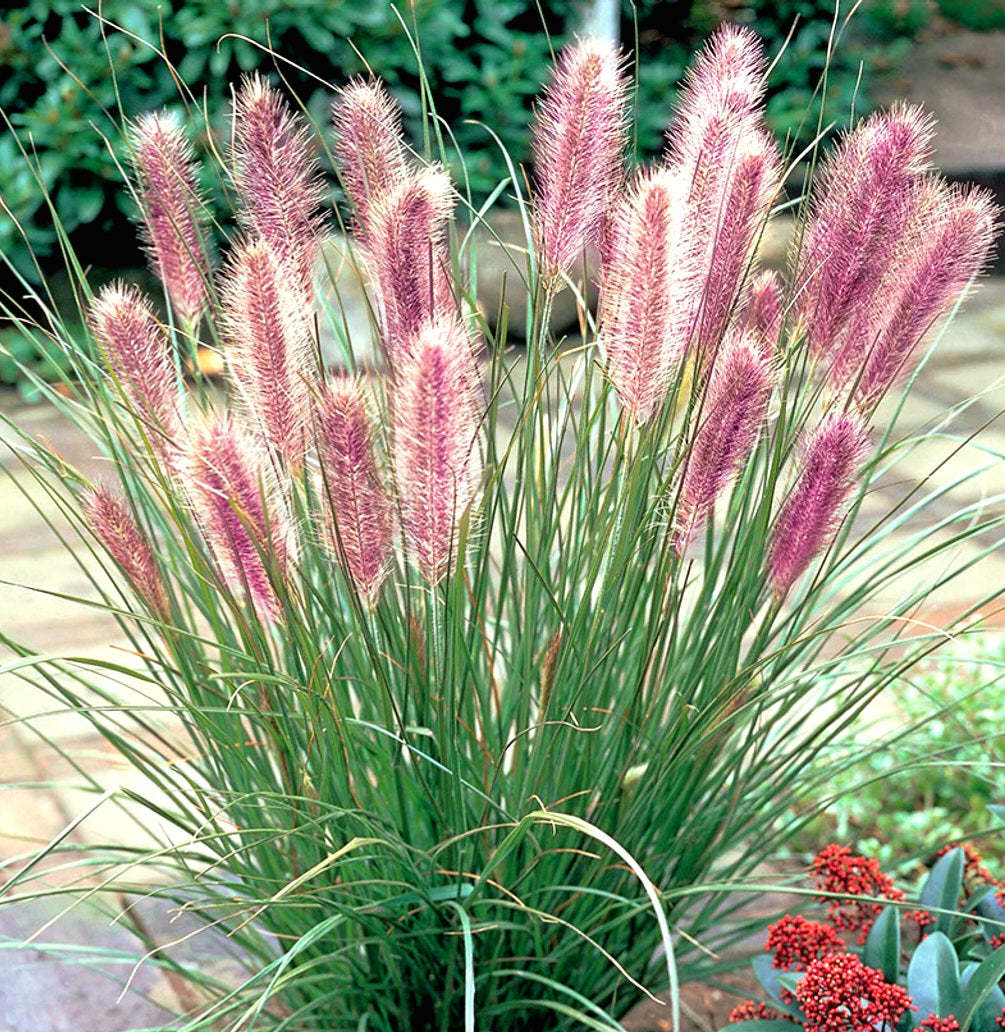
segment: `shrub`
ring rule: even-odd
[[[847,847],[830,845],[814,859],[810,882],[826,912],[818,921],[788,914],[767,929],[766,954],[756,957],[753,970],[769,1002],[748,1000],[735,1008],[722,1032],[783,1032],[794,1025],[810,1032],[866,1032],[878,1028],[914,1028],[936,1032],[995,1032],[1005,1024],[1005,993],[1001,987],[1005,970],[1005,892],[972,846],[944,846],[916,895],[910,901],[881,870],[875,858],[856,855]],[[1005,820],[1005,812],[996,806],[995,811]]]
[[[512,279],[529,300],[526,352],[487,327],[472,298],[473,236],[451,218],[467,199],[439,164],[416,161],[400,133],[400,112],[379,82],[358,79],[337,94],[333,158],[351,205],[350,276],[366,284],[373,322],[366,340],[347,335],[340,308],[313,295],[324,228],[314,138],[271,85],[252,75],[238,89],[225,173],[238,210],[223,262],[215,266],[202,180],[186,123],[166,112],[145,116],[130,128],[131,182],[168,315],[159,319],[141,290],[115,283],[91,296],[73,257],[91,346],[81,349],[55,314],[45,328],[69,362],[66,393],[47,392],[108,457],[111,484],[89,482],[44,444],[9,426],[20,455],[87,545],[100,604],[119,621],[139,666],[43,656],[5,636],[12,672],[86,718],[141,778],[141,788],[88,787],[131,811],[156,844],[87,843],[88,894],[120,906],[138,871],[159,876],[141,890],[225,932],[244,969],[234,984],[149,942],[146,947],[194,991],[187,1028],[382,1029],[612,1027],[642,991],[668,988],[676,1027],[679,979],[706,959],[692,944],[718,923],[721,885],[735,886],[784,839],[776,821],[803,793],[800,774],[867,704],[943,639],[904,636],[929,589],[911,589],[868,621],[857,619],[882,590],[935,555],[942,583],[973,564],[952,562],[959,543],[1000,532],[1003,515],[991,497],[942,517],[947,538],[904,530],[897,512],[864,531],[854,518],[879,476],[919,440],[899,438],[876,406],[916,367],[921,346],[986,262],[997,214],[985,193],[946,186],[930,168],[931,126],[921,111],[903,106],[865,121],[833,151],[807,205],[801,247],[785,277],[754,273],[756,243],[780,190],[784,162],[763,121],[764,53],[751,32],[725,28],[698,57],[660,165],[627,173],[628,82],[614,49],[589,39],[565,50],[536,111],[534,193],[521,204],[527,244]],[[583,343],[559,347],[550,334],[550,310],[599,247],[599,313],[582,312]],[[31,899],[51,892],[32,878],[40,861],[79,863],[81,849],[59,841],[24,862],[5,889]],[[193,351],[225,344],[228,375],[222,395],[199,377]],[[321,324],[343,340],[352,372],[324,368],[316,335]],[[128,705],[101,675],[136,686],[149,701]],[[936,486],[913,502],[919,513],[946,497]],[[511,163],[506,189],[524,198],[523,174]]]

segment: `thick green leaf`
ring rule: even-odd
[[[940,858],[931,871],[921,891],[920,902],[923,907],[932,910],[936,917],[935,930],[948,934],[954,918],[952,913],[942,913],[938,911],[955,911],[958,907],[962,890],[964,863],[964,854],[962,849],[957,847]]]
[[[954,1013],[962,994],[957,956],[949,938],[940,931],[935,931],[922,941],[914,952],[907,973],[907,988],[918,1010],[911,1014],[916,1027],[929,1014],[944,1017]]]
[[[961,1032],[966,1032],[971,1028],[976,1032],[997,1032],[996,1018],[1001,1016],[1005,1003],[1005,995],[997,984],[1005,973],[1005,950],[1000,949],[993,952],[980,963],[967,965],[961,980],[963,992],[961,1001],[955,1014],[960,1024]]]
[[[1005,806],[996,804],[989,804],[988,808],[997,819],[1003,824],[1005,824]]]
[[[901,940],[899,924],[899,912],[895,907],[889,906],[884,909],[871,928],[865,946],[862,959],[867,966],[881,970],[887,982],[897,983],[900,967]]]

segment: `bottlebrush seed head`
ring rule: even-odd
[[[205,205],[197,183],[198,172],[191,145],[177,118],[165,111],[143,115],[132,124],[130,132],[132,161],[137,175],[137,191],[142,214],[144,238],[154,271],[164,284],[174,313],[193,326],[201,316],[208,297],[209,266],[205,228]]]
[[[374,79],[355,79],[337,91],[332,111],[335,134],[335,163],[347,195],[354,208],[358,227],[364,240],[369,234],[371,204],[405,180],[409,173],[409,157],[402,130],[400,110],[379,81]]]
[[[676,508],[672,544],[679,557],[711,513],[716,499],[736,476],[749,456],[762,430],[772,389],[772,375],[769,361],[760,342],[753,335],[734,332],[718,358],[710,378],[697,429],[685,462],[683,478]]]
[[[448,242],[448,230],[453,208],[450,180],[446,173],[434,168],[426,168],[415,172],[388,193],[374,200],[370,208],[370,232],[367,260],[368,269],[376,289],[385,350],[392,368],[406,356],[408,343],[424,324],[453,318],[457,307],[452,291]]]
[[[765,61],[763,48],[757,36],[751,30],[724,24],[718,28],[701,52],[686,75],[675,116],[668,131],[667,161],[682,170],[690,180],[716,168],[735,146],[732,134],[762,128],[761,104],[765,88]]]
[[[679,263],[683,213],[683,190],[679,178],[666,169],[641,174],[612,214],[607,254],[602,270],[599,338],[603,347],[608,375],[624,408],[639,422],[647,421],[664,401],[676,362],[683,354],[685,339],[681,305],[682,269]]]
[[[740,323],[743,328],[754,335],[769,352],[780,336],[782,321],[782,287],[778,274],[773,270],[764,270],[751,279],[747,286],[745,300]]]
[[[781,186],[781,166],[777,148],[772,139],[759,130],[751,130],[741,135],[722,183],[719,210],[707,224],[716,228],[711,236],[711,245],[701,259],[704,282],[696,340],[696,344],[707,357],[717,348],[736,305],[744,275],[750,266],[758,234],[763,227],[772,204]],[[713,202],[721,187],[712,183],[712,193],[706,198],[692,199],[690,210],[694,212]]]
[[[334,381],[321,396],[317,406],[318,451],[322,469],[321,495],[328,499],[331,510],[330,539],[334,550],[346,567],[361,596],[369,604],[375,604],[387,572],[393,538],[393,511],[390,496],[381,481],[374,450],[373,422],[365,389],[357,379],[342,377]]]
[[[933,122],[919,107],[900,106],[870,117],[848,135],[824,165],[814,187],[810,218],[807,224],[795,279],[795,315],[815,356],[832,356],[844,328],[876,304],[876,291],[903,245],[903,235],[915,216],[919,195],[916,185],[929,168]]]
[[[627,83],[620,52],[606,41],[587,39],[565,48],[539,103],[533,133],[536,187],[533,211],[534,236],[541,276],[553,287],[591,244],[599,242],[610,203],[624,176]]]
[[[234,181],[243,204],[239,219],[250,237],[267,242],[283,263],[295,273],[309,299],[313,288],[313,273],[318,250],[321,220],[317,212],[324,195],[324,185],[315,159],[312,136],[305,125],[292,113],[280,94],[258,75],[251,75],[244,80],[234,99],[232,156]]]
[[[395,380],[393,403],[395,475],[407,552],[425,579],[434,584],[447,574],[456,554],[461,519],[475,500],[480,480],[477,439],[480,419],[476,375],[469,338],[457,320],[428,323],[416,335]]]
[[[179,436],[182,426],[178,377],[173,363],[169,338],[141,291],[136,287],[117,282],[102,288],[92,301],[89,312],[91,328],[100,350],[129,403],[145,426],[151,445],[162,452],[169,449]]]
[[[264,238],[240,244],[231,257],[221,291],[222,325],[227,346],[227,361],[240,395],[249,425],[257,428],[270,447],[295,468],[303,462],[309,413],[309,382],[312,378],[312,332],[309,320],[310,308],[298,278]]]
[[[885,320],[866,356],[865,365],[855,391],[856,402],[863,408],[871,408],[911,366],[911,360],[924,336],[959,300],[970,280],[986,267],[994,240],[999,211],[988,193],[979,189],[955,190],[944,188],[938,203],[926,206],[917,235],[903,265],[898,266],[888,302],[882,308]]]
[[[801,471],[775,522],[768,554],[768,578],[775,596],[783,597],[816,556],[827,544],[839,525],[847,499],[854,485],[854,476],[866,453],[868,434],[864,422],[853,414],[840,414],[827,417],[809,438],[804,450]]]
[[[88,491],[82,498],[82,511],[87,524],[126,576],[137,595],[158,618],[167,620],[170,610],[168,598],[151,543],[137,525],[125,499],[100,484]]]
[[[268,573],[272,567],[283,575],[292,564],[291,539],[287,522],[279,507],[276,490],[264,458],[250,437],[225,418],[218,418],[207,423],[191,436],[189,448],[188,481],[192,511],[203,532],[221,572],[231,591],[247,598],[263,618],[276,618],[280,606]]]

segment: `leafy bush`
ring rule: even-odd
[[[944,846],[916,895],[909,898],[884,874],[875,858],[853,854],[849,848],[829,845],[813,862],[811,883],[826,911],[821,921],[788,914],[769,928],[765,954],[756,958],[753,968],[767,1001],[748,1001],[735,1008],[723,1032],[786,1032],[794,1026],[812,1032],[869,1032],[874,1029],[921,1029],[930,1032],[997,1032],[1005,1023],[1005,890],[973,848]],[[1005,807],[993,810],[1005,823]]]
[[[974,31],[989,31],[1005,29],[1005,6],[998,0],[936,0],[939,11],[947,18]]]

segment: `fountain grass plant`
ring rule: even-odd
[[[181,911],[230,940],[242,974],[227,978],[150,940],[140,961],[170,973],[184,1010],[169,1028],[306,1030],[611,1029],[641,996],[668,989],[667,1019],[680,1028],[679,983],[717,964],[709,950],[730,940],[723,914],[792,829],[806,770],[870,703],[953,631],[972,627],[984,598],[936,633],[917,619],[933,592],[997,546],[1003,521],[1000,498],[965,505],[918,531],[924,512],[952,495],[946,484],[924,485],[878,520],[859,519],[864,499],[919,439],[901,439],[876,404],[915,370],[922,345],[985,264],[997,213],[981,192],[948,188],[930,168],[930,122],[905,107],[867,119],[835,148],[802,211],[804,228],[788,274],[757,273],[756,242],[781,198],[784,162],[763,126],[764,57],[752,34],[723,27],[696,61],[658,168],[631,173],[625,154],[630,86],[616,49],[584,40],[563,53],[536,113],[533,189],[512,166],[498,188],[519,198],[527,227],[526,256],[511,276],[530,297],[527,350],[507,345],[505,310],[494,330],[474,303],[470,234],[452,220],[471,200],[404,144],[395,107],[377,81],[355,81],[335,96],[333,157],[351,208],[356,275],[367,285],[379,361],[336,372],[320,362],[318,323],[344,336],[342,317],[311,296],[325,225],[313,138],[272,85],[251,76],[235,94],[232,142],[220,161],[238,206],[230,251],[219,265],[205,247],[205,211],[183,124],[154,113],[131,126],[133,184],[153,265],[165,287],[166,318],[139,291],[116,284],[93,294],[68,249],[89,339],[72,338],[42,294],[7,299],[8,316],[26,333],[53,337],[71,366],[63,391],[44,390],[107,458],[108,482],[92,483],[44,443],[10,425],[13,452],[82,541],[81,563],[133,649],[135,664],[40,654],[4,635],[13,674],[85,718],[142,780],[143,789],[119,787],[76,764],[97,808],[122,804],[154,843],[57,841],[6,863],[2,905],[103,898],[114,911],[141,895]],[[583,340],[555,343],[549,329],[552,300],[580,272],[587,249],[599,251],[599,312],[582,311]],[[223,350],[227,383],[206,382],[193,359],[199,344]],[[902,587],[932,557],[940,558],[938,582]]]

